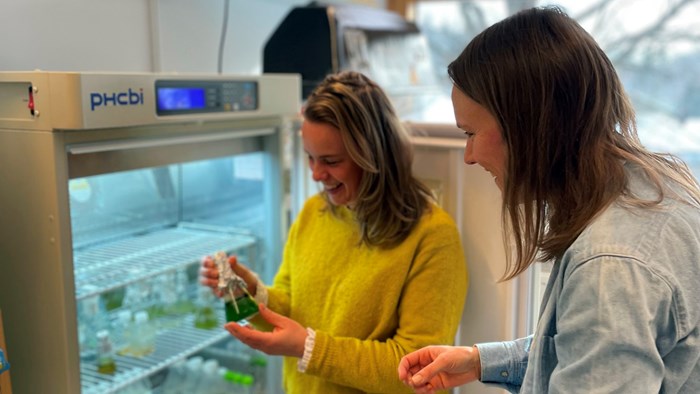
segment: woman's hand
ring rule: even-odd
[[[400,362],[398,370],[399,379],[412,388],[416,393],[425,394],[431,394],[438,390],[442,390],[462,385],[480,379],[480,359],[477,347],[429,346],[405,355]]]
[[[211,256],[206,256],[202,259],[199,274],[199,281],[201,284],[211,288],[218,297],[223,297],[222,291],[218,287],[219,272],[214,261]],[[257,278],[254,273],[245,266],[237,262],[237,256],[229,256],[228,261],[233,271],[246,282],[248,292],[255,297],[257,290]],[[235,294],[235,296],[240,296],[240,294]]]
[[[248,325],[243,326],[234,322],[227,323],[225,327],[232,335],[242,342],[254,349],[256,349],[270,355],[276,355],[296,357],[300,358],[303,357],[305,341],[308,334],[305,328],[295,321],[291,319],[271,311],[262,304],[259,304],[259,315],[274,328],[271,332],[259,331]]]

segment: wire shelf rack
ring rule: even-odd
[[[94,362],[81,362],[81,385],[83,394],[108,394],[115,393],[131,384],[156,373],[168,367],[178,361],[196,353],[201,350],[222,340],[231,335],[222,328],[225,321],[222,304],[221,311],[217,311],[218,327],[210,330],[195,328],[192,315],[186,319],[180,327],[160,332],[156,339],[155,350],[150,354],[143,357],[135,357],[115,355],[115,359],[117,366],[115,374],[111,375],[99,373]]]
[[[256,244],[256,237],[218,227],[194,225],[182,225],[177,227],[165,229],[102,244],[74,252],[74,270],[77,301],[168,272],[183,268],[199,262],[203,256],[212,254],[220,250],[230,253],[246,248],[253,248]]]

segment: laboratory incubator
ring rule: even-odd
[[[201,74],[48,72],[0,72],[0,261],[0,301],[15,390],[24,393],[79,393],[194,392],[197,384],[228,392],[274,392],[280,385],[278,363],[241,345],[223,327],[226,320],[223,302],[197,281],[201,257],[221,252],[233,254],[269,283],[277,269],[288,224],[289,176],[286,142],[298,121],[301,92],[300,76],[292,74],[232,75]]]

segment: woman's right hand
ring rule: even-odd
[[[466,347],[458,346],[428,346],[408,354],[401,359],[398,370],[399,379],[419,394],[432,394],[436,391],[456,387],[480,379],[481,374],[480,357],[477,346]]]
[[[214,293],[219,297],[223,297],[223,293],[218,287],[219,272],[213,259],[211,256],[206,256],[202,258],[199,274],[199,280],[201,284],[211,288]],[[255,296],[257,289],[257,277],[252,271],[242,264],[238,263],[236,255],[228,256],[228,262],[235,274],[242,278],[246,283],[248,292],[252,295]],[[241,294],[235,294],[235,296],[239,296]]]

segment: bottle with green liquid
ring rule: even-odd
[[[215,299],[209,288],[201,287],[199,290],[198,304],[195,312],[194,323],[194,327],[202,329],[213,329],[219,326],[217,315],[213,306]]]
[[[227,322],[238,322],[249,317],[253,316],[259,312],[258,305],[248,291],[246,282],[233,271],[229,263],[229,259],[225,252],[220,251],[215,254],[214,259],[219,275],[218,284],[219,291],[229,298],[225,301],[225,313]]]
[[[242,320],[256,315],[259,311],[256,301],[248,294],[245,294],[233,300],[225,301],[225,313],[227,322],[238,322]]]
[[[96,335],[98,340],[97,357],[97,370],[99,373],[112,375],[116,372],[117,366],[114,357],[114,350],[109,335],[109,331],[105,330],[100,330]]]

